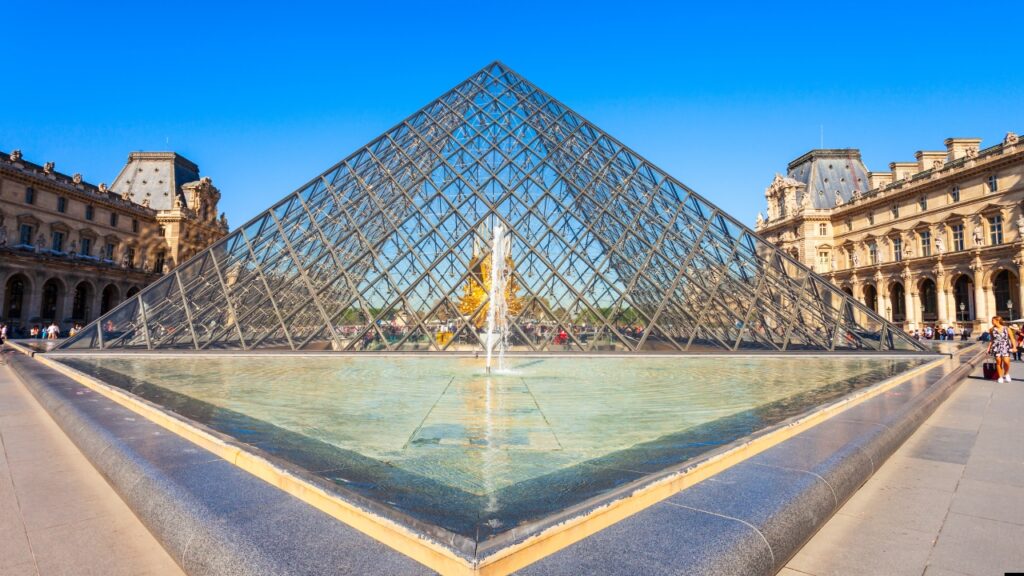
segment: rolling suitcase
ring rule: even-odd
[[[996,363],[986,362],[983,365],[983,378],[990,380],[997,380],[997,376]]]

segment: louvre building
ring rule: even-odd
[[[492,63],[89,326],[63,347],[73,349],[242,349],[471,352],[481,349],[490,290],[491,231],[499,224],[509,231],[505,291],[513,351],[668,352],[716,350],[918,350],[919,344],[861,304],[500,63]]]

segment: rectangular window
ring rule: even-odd
[[[830,256],[828,251],[818,251],[818,258],[819,270],[823,272],[828,271],[830,267]]]
[[[104,256],[107,260],[113,260],[115,247],[115,244],[111,243],[107,243],[105,247]]]
[[[23,245],[33,245],[33,226],[26,224],[21,224],[19,233],[20,233],[19,243]]]
[[[899,206],[897,203],[893,203],[891,207],[891,215],[893,219],[898,219],[899,217]]]
[[[130,268],[134,268],[135,256],[135,247],[130,247],[126,249],[125,259],[128,267]]]
[[[1002,219],[1000,215],[996,215],[989,218],[990,240],[992,245],[997,245],[1003,243]]]
[[[927,196],[923,195],[919,198],[919,208],[921,212],[923,212],[927,211]]]
[[[35,191],[33,187],[26,187],[25,192],[25,203],[30,205],[35,203]]]
[[[81,238],[81,249],[80,254],[88,256],[91,255],[91,244],[92,240],[89,238]]]
[[[52,238],[51,249],[54,251],[61,252],[63,251],[64,239],[65,236],[63,232],[59,231],[53,231],[52,234]]]
[[[94,207],[91,205],[86,205],[85,208],[85,218],[90,221],[93,220],[94,216]]]
[[[154,267],[154,272],[161,273],[163,272],[164,267],[166,259],[166,255],[165,251],[161,251],[157,253],[155,262]]]
[[[965,249],[964,242],[964,228],[963,224],[956,224],[951,227],[952,232],[953,248],[954,251],[962,251]]]
[[[852,220],[848,218],[845,221],[845,226],[848,232],[852,231],[853,227]]]
[[[872,265],[878,264],[878,252],[876,243],[873,242],[868,245],[869,255],[869,260]]]
[[[819,223],[819,226],[818,235],[823,237],[827,235],[827,224],[825,223]]]
[[[896,262],[902,261],[903,257],[902,239],[898,237],[892,239],[893,253],[893,260]]]
[[[919,231],[920,244],[920,248],[921,256],[927,257],[931,255],[931,239],[929,231]]]
[[[951,188],[951,203],[956,203],[960,201],[960,188],[957,184]]]
[[[57,197],[57,211],[60,213],[65,213],[67,208],[67,199],[64,197]]]
[[[117,226],[118,222],[118,214],[114,212],[113,211],[110,215],[110,226],[115,227]]]
[[[988,187],[990,192],[998,192],[998,177],[993,174],[988,179]]]
[[[138,233],[139,231],[139,223],[137,219],[133,219],[132,222],[132,232],[134,233]]]
[[[868,225],[874,225],[875,223],[875,219],[874,214],[873,212],[869,212],[867,215]]]
[[[166,235],[166,228],[163,224],[158,227],[158,236],[161,237],[165,237]]]

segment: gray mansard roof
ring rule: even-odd
[[[127,191],[130,195],[132,201],[141,204],[145,204],[145,199],[149,200],[148,206],[156,210],[169,210],[173,208],[176,196],[181,197],[184,205],[185,201],[181,186],[200,179],[198,166],[187,159],[173,152],[132,152],[125,166],[118,175],[111,186],[111,190],[120,195]]]
[[[804,193],[811,194],[811,205],[816,209],[828,209],[837,206],[837,195],[843,204],[850,202],[855,192],[862,194],[869,189],[868,171],[861,159],[859,149],[814,149],[793,161],[788,166],[787,176],[796,180],[805,185]]]

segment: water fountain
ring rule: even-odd
[[[486,350],[486,373],[492,373],[492,359],[497,348],[497,369],[502,372],[505,368],[504,357],[507,348],[509,327],[508,316],[507,286],[509,274],[507,262],[511,247],[511,237],[505,232],[501,221],[496,221],[493,227],[492,248],[490,259],[490,286],[489,286],[485,344]]]

